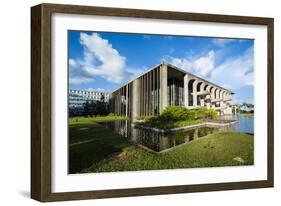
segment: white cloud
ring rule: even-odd
[[[143,73],[146,69],[146,68],[141,69],[135,68],[129,67],[131,68],[127,68],[126,71],[126,77],[127,81],[133,79]]]
[[[193,57],[178,58],[169,56],[167,56],[167,58],[162,59],[178,67],[187,71],[195,74],[201,77],[205,78],[209,76],[214,68],[215,51],[211,50],[208,53],[197,58]]]
[[[99,34],[95,33],[89,34],[84,33],[80,33],[80,43],[83,47],[83,58],[74,60],[75,59],[69,59],[70,83],[75,84],[87,83],[94,81],[96,77],[101,77],[105,79],[111,83],[121,83],[136,76],[140,74],[143,70],[135,68],[127,67],[126,62],[126,58],[120,55],[118,51],[112,47],[108,40],[102,38]]]
[[[108,92],[110,91],[103,88],[89,88],[86,90],[91,91],[95,91],[104,92]]]
[[[210,75],[214,68],[214,62],[215,52],[212,50],[208,52],[206,56],[203,56],[198,59],[194,61],[194,67],[196,74],[200,75],[198,76],[206,77],[210,76]]]
[[[70,68],[74,68],[78,66],[78,65],[74,59],[69,59],[69,64]]]
[[[73,59],[69,59],[69,83],[72,84],[78,84],[87,83],[95,81],[96,80],[92,77],[86,74],[85,72],[79,63]]]
[[[230,89],[236,89],[245,86],[253,85],[254,83],[253,68],[254,67],[253,62],[253,47],[252,47],[248,49],[241,55],[240,56],[228,59],[219,65],[215,68],[211,75],[210,81],[211,81],[218,84]]]
[[[229,58],[225,60],[219,65],[215,66],[216,51],[211,50],[204,54],[200,56],[196,57],[191,56],[182,58],[167,56],[163,60],[168,62],[180,68],[206,79],[223,87],[230,89],[235,89],[254,84],[253,71],[253,46],[238,56]]]
[[[80,33],[80,42],[84,47],[84,59],[83,68],[89,75],[93,76],[101,76],[106,79],[110,82],[119,83],[123,81],[124,75],[124,71],[126,63],[126,59],[118,53],[118,51],[113,48],[111,44],[109,44],[108,40],[103,39],[96,33],[89,35],[85,33]]]
[[[77,84],[86,83],[94,81],[92,78],[82,77],[70,77],[69,79],[69,83],[72,84]]]
[[[180,68],[190,72],[194,72],[192,71],[193,69],[193,63],[190,59],[184,58],[179,58],[168,56],[166,60],[165,58],[164,60],[169,62],[174,65]]]

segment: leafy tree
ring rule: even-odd
[[[90,114],[90,103],[91,102],[87,101],[83,104],[83,113],[86,117],[87,116]]]
[[[105,115],[109,114],[109,107],[108,103],[104,101],[104,96],[102,96],[101,99],[101,101],[95,101],[91,100],[91,101],[88,100],[84,103],[83,108],[83,114],[86,116],[90,116]]]
[[[251,112],[251,114],[254,110],[254,105],[250,103],[244,102],[242,104],[238,106],[239,110],[239,112],[246,113]]]
[[[95,101],[91,100],[87,100],[83,105],[83,114],[86,116],[91,116],[95,115],[96,111],[96,105]]]
[[[105,97],[103,93],[102,92],[100,100],[101,102],[105,102]]]

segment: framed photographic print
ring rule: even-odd
[[[274,172],[273,163],[274,146],[273,139],[273,101],[273,19],[269,18],[159,11],[50,4],[41,4],[31,8],[31,93],[31,126],[31,197],[42,202],[53,201],[180,193],[273,187]]]

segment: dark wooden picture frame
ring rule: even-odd
[[[274,181],[274,85],[273,56],[274,20],[270,18],[235,16],[192,13],[160,11],[112,8],[70,5],[42,4],[31,8],[31,197],[42,202],[55,201],[101,198],[149,195],[211,191],[243,189],[273,187]],[[51,87],[52,83],[51,76],[51,16],[55,13],[61,13],[85,15],[115,16],[122,17],[149,18],[190,21],[232,23],[259,25],[263,25],[267,26],[267,51],[268,55],[267,64],[268,95],[267,99],[268,105],[267,111],[268,119],[267,143],[268,141],[267,154],[267,180],[208,184],[153,187],[145,188],[123,189],[88,191],[75,192],[53,193],[51,189],[51,179],[52,175],[51,171],[51,123],[52,119],[51,110]]]

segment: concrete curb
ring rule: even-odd
[[[173,132],[182,130],[196,128],[205,126],[214,127],[219,127],[231,125],[237,122],[238,121],[234,120],[232,121],[227,123],[223,123],[207,122],[187,126],[174,128],[170,129],[161,129],[157,128],[149,127],[133,124],[132,125],[137,128],[145,129],[157,132],[165,133],[169,132]]]

